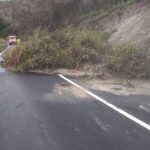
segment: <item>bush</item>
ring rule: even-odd
[[[150,76],[150,54],[149,50],[137,50],[131,46],[122,46],[114,50],[112,56],[111,55],[111,60],[109,64],[109,68],[113,70],[114,72],[121,73],[125,74],[131,77],[149,78]]]
[[[11,22],[2,18],[0,18],[0,37],[4,37],[10,33],[8,32],[11,32],[14,26],[15,25]]]
[[[34,34],[31,38],[30,36],[27,41],[23,43],[14,50],[5,56],[5,65],[11,67],[18,71],[22,71],[22,72],[35,69],[54,68],[76,68],[81,66],[85,64],[86,63],[98,63],[101,61],[101,57],[105,52],[107,46],[106,42],[109,35],[108,33],[95,31],[88,31],[86,30],[82,31],[76,30],[70,27],[66,28],[68,29],[58,30],[50,33],[45,30],[41,30],[39,29],[35,30]]]
[[[0,39],[0,52],[4,51],[7,47],[7,41],[3,39]]]

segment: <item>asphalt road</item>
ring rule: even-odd
[[[0,69],[0,150],[150,150],[150,131],[132,121],[100,102],[91,97],[80,92],[68,85],[68,83],[56,75],[52,76],[37,74],[18,74],[7,72],[3,69]],[[150,124],[150,97],[146,96],[120,96],[100,91],[96,91],[88,88],[94,93],[120,108],[124,110],[148,124]],[[76,92],[71,92],[68,90],[73,90]]]

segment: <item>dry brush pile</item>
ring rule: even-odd
[[[7,67],[11,67],[18,71],[22,71],[22,72],[31,70],[35,69],[54,68],[76,68],[80,67],[86,63],[97,64],[95,63],[100,63],[102,60],[102,56],[105,55],[105,51],[107,50],[107,39],[108,39],[110,35],[111,34],[106,32],[88,31],[83,31],[77,30],[70,28],[66,28],[62,30],[57,30],[53,32],[50,33],[46,31],[48,30],[38,30],[40,29],[35,30],[34,35],[30,37],[29,37],[27,41],[23,43],[15,49],[7,54],[6,53],[5,60],[5,64]]]

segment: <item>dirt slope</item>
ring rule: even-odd
[[[142,48],[146,49],[149,48],[150,50],[150,1],[143,1],[139,3],[137,3],[125,9],[121,16],[120,15],[121,19],[117,22],[119,23],[114,26],[114,28],[118,30],[117,31],[111,38],[109,41],[110,43],[111,44],[115,46],[127,43],[130,43],[138,48],[142,49]]]
[[[90,18],[86,20],[84,20],[81,24],[83,28],[83,26],[90,27],[94,28],[93,27],[97,29],[109,31],[116,30],[116,31],[113,35],[109,40],[110,45],[115,46],[121,45],[124,44],[129,43],[133,45],[137,48],[139,49],[143,48],[145,49],[149,48],[150,50],[150,1],[148,0],[141,0],[137,2],[136,2],[133,4],[123,8],[124,9],[117,10],[104,18],[98,19],[95,17]]]

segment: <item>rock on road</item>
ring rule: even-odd
[[[3,69],[0,69],[0,150],[150,150],[150,132],[127,118],[123,116],[87,95],[72,87],[62,79],[56,75],[52,76],[37,74],[18,74],[7,72]],[[124,110],[149,124],[150,124],[150,112],[146,111],[146,109],[141,109],[145,106],[149,111],[150,97],[146,96],[116,96],[116,95],[100,91],[93,91],[93,92]],[[140,108],[139,105],[144,106]],[[142,104],[138,104],[141,102],[142,100]]]

